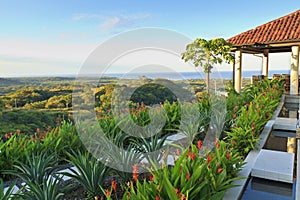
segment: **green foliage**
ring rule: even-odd
[[[7,170],[11,170],[13,165],[17,165],[18,163],[22,163],[29,164],[27,157],[33,155],[31,154],[45,153],[47,154],[51,152],[53,154],[60,160],[61,160],[67,157],[66,153],[71,151],[72,149],[85,150],[71,123],[63,122],[61,127],[59,127],[49,132],[41,133],[37,133],[33,136],[24,135],[23,133],[7,134],[8,139],[4,140],[0,140],[0,177],[8,179],[7,174],[3,174],[3,171]]]
[[[44,179],[42,184],[38,185],[32,182],[27,182],[26,184],[28,191],[25,192],[18,195],[16,195],[22,198],[20,199],[29,200],[42,200],[40,199],[47,200],[58,200],[65,199],[63,198],[66,193],[67,189],[66,185],[62,187],[60,184],[61,180],[60,178],[51,178],[49,179]]]
[[[17,161],[14,166],[14,170],[5,171],[5,173],[12,174],[17,177],[21,179],[25,184],[21,189],[22,193],[15,195],[21,197],[21,199],[36,200],[44,199],[45,200],[54,200],[63,199],[64,192],[63,192],[66,187],[61,187],[59,184],[61,180],[60,178],[55,178],[52,176],[57,169],[56,168],[58,163],[57,158],[55,154],[40,154],[36,155],[32,154],[31,156],[27,156],[27,165],[23,162]]]
[[[12,183],[11,183],[6,192],[4,191],[5,187],[4,183],[2,179],[0,179],[0,199],[3,200],[8,200],[12,199],[13,195],[12,192],[13,194],[13,190],[16,183],[16,181],[15,181]]]
[[[32,154],[32,155],[26,157],[27,161],[26,163],[18,161],[15,162],[17,163],[13,166],[15,170],[8,170],[3,173],[15,175],[27,184],[28,183],[32,183],[36,185],[42,185],[44,181],[44,180],[48,180],[53,173],[55,171],[58,164],[57,159],[57,157],[53,154],[47,155],[49,154],[40,154],[36,155]]]
[[[60,121],[58,120],[68,119],[68,113],[66,112],[43,111],[25,110],[14,110],[12,111],[4,111],[0,117],[0,136],[5,135],[3,134],[12,132],[14,133],[18,131],[16,130],[21,130],[23,134],[24,133],[29,135],[35,133],[35,132],[38,127],[41,131],[46,130],[50,127],[54,127],[59,126]]]
[[[165,141],[167,137],[168,136],[164,136],[162,137],[159,133],[152,136],[149,138],[142,137],[137,139],[131,140],[131,143],[139,153],[143,153],[148,161],[149,162],[153,161],[157,161],[161,159],[162,158],[162,154],[161,152]]]
[[[234,57],[231,53],[231,44],[226,42],[226,40],[222,38],[218,38],[209,40],[198,38],[196,40],[191,43],[187,45],[186,50],[182,55],[182,60],[183,58],[185,62],[187,62],[191,60],[195,66],[196,67],[201,66],[204,70],[204,71],[207,75],[206,79],[206,83],[207,91],[209,91],[209,74],[214,65],[223,63],[223,61],[226,61],[227,63],[234,62]]]
[[[229,91],[227,101],[227,129],[229,126],[229,130],[226,132],[228,136],[227,139],[233,141],[234,141],[234,148],[242,154],[240,155],[246,156],[249,151],[256,148],[256,146],[259,140],[259,136],[264,126],[271,117],[274,111],[278,105],[280,99],[283,92],[283,84],[282,80],[268,80],[266,79],[259,82],[258,85],[252,85],[245,87],[243,91],[239,94],[231,89]],[[235,104],[232,103],[233,99],[235,100]]]
[[[131,101],[135,103],[143,102],[146,105],[152,105],[161,103],[167,101],[172,102],[177,100],[176,96],[173,94],[171,90],[164,86],[153,83],[151,83],[143,85],[135,90],[130,99],[130,101]]]
[[[76,168],[77,166],[78,171],[74,170],[75,169],[70,168],[71,173],[66,172],[62,174],[72,178],[79,182],[81,186],[82,186],[88,191],[89,195],[89,197],[93,198],[102,195],[102,191],[99,185],[103,185],[104,181],[107,176],[109,172],[109,169],[100,161],[93,157],[92,157],[87,153],[83,153],[79,152],[77,153],[73,152],[72,154],[69,154],[69,160]]]
[[[215,151],[211,152],[204,156],[199,154],[198,150],[194,144],[191,148],[184,150],[183,154],[176,158],[175,165],[171,167],[166,166],[161,169],[154,165],[153,165],[151,170],[152,176],[148,181],[145,178],[143,182],[137,181],[136,186],[130,185],[129,189],[124,193],[123,199],[153,199],[157,198],[162,199],[198,199],[222,199],[225,191],[233,186],[230,183],[234,180],[240,179],[242,177],[236,177],[237,173],[241,170],[243,163],[240,156],[227,147],[224,141],[216,141],[217,146]]]

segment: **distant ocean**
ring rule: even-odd
[[[192,72],[169,73],[165,72],[166,73],[144,73],[146,74],[140,73],[135,73],[125,74],[118,73],[108,74],[104,74],[104,76],[120,78],[129,79],[137,79],[142,77],[155,79],[156,78],[164,78],[172,80],[189,79],[205,79],[205,75],[204,73]],[[210,78],[215,79],[231,79],[233,74],[232,71],[221,71],[217,73],[213,71],[210,75]],[[254,75],[261,75],[261,71],[243,71],[242,73],[242,77],[245,78],[250,78]],[[269,77],[272,77],[274,73],[275,74],[289,74],[289,70],[270,70],[269,73]]]

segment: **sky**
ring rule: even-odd
[[[69,74],[76,75],[89,55],[102,43],[124,32],[145,27],[153,27],[175,31],[193,40],[199,37],[209,39],[221,37],[226,39],[277,18],[298,10],[300,6],[299,0],[290,1],[268,0],[242,0],[188,1],[128,0],[53,0],[49,1],[27,0],[0,0],[0,77],[32,76],[64,75]],[[271,69],[289,69],[289,53],[281,55],[271,55],[270,62]],[[250,55],[245,55],[245,70],[259,70],[261,65],[261,58]],[[122,73],[130,65],[134,65],[134,58],[130,61],[111,71]],[[231,66],[216,66],[222,70],[230,70]],[[189,70],[182,67],[182,71]]]

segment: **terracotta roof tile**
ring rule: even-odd
[[[262,25],[255,28],[242,33],[231,38],[226,41],[231,42],[234,46],[247,45],[251,45],[255,43],[264,43],[266,44],[279,42],[300,41],[300,9],[294,12],[280,18],[274,20]]]

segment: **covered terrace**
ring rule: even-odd
[[[279,18],[237,35],[233,37],[228,39],[227,42],[230,42],[233,46],[232,50],[235,54],[235,63],[233,69],[234,75],[233,81],[236,92],[241,92],[241,78],[243,67],[243,53],[252,54],[261,54],[263,58],[263,68],[262,72],[264,76],[268,77],[269,65],[269,53],[278,53],[291,52],[290,79],[290,94],[295,94],[296,96],[299,92],[299,58],[300,36],[300,9],[294,12]]]

